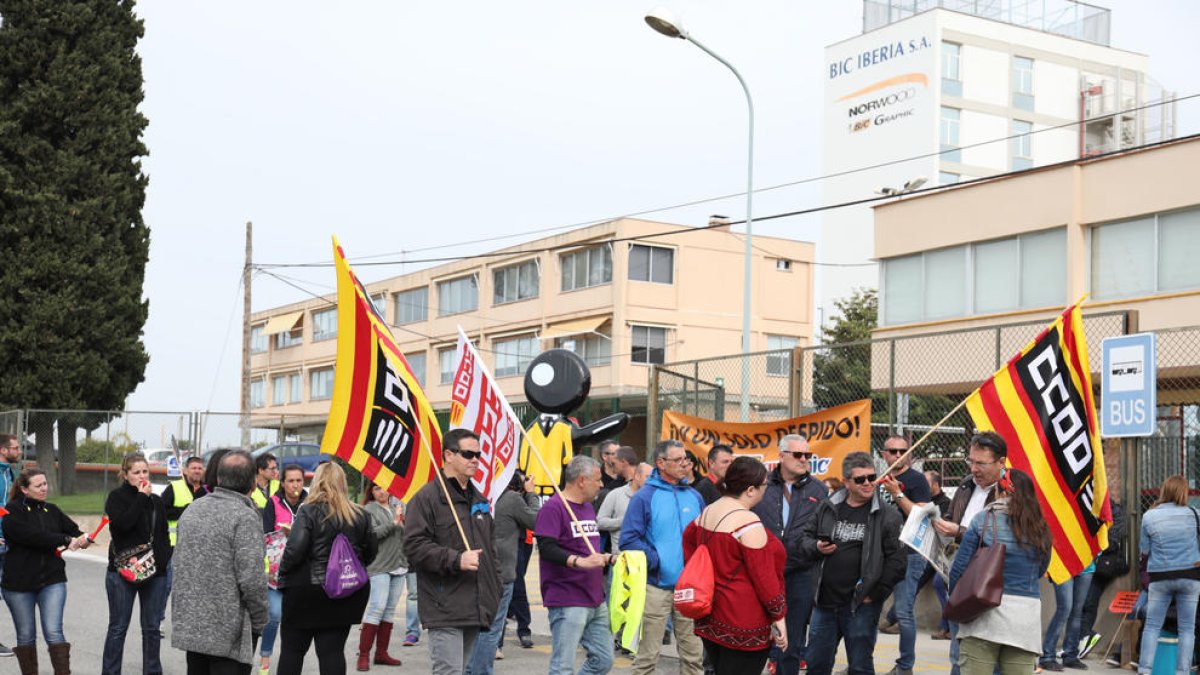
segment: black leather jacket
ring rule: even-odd
[[[866,597],[870,597],[873,603],[881,603],[892,593],[894,586],[904,578],[907,567],[908,548],[899,542],[899,535],[903,525],[903,520],[897,508],[883,502],[877,490],[873,496],[860,562],[859,578],[851,603],[851,609],[856,609]],[[814,598],[819,595],[826,557],[817,550],[818,533],[826,535],[832,532],[836,518],[836,506],[846,500],[847,491],[843,488],[818,506],[817,513],[802,528],[800,547],[804,558],[810,562],[816,562]]]
[[[377,553],[377,542],[371,528],[368,514],[360,511],[350,525],[339,525],[336,520],[326,519],[327,508],[323,503],[303,504],[297,513],[279,565],[279,588],[293,587],[311,584],[324,585],[325,574],[334,538],[340,532],[346,535],[364,567],[368,566],[375,558]]]

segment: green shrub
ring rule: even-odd
[[[76,462],[81,463],[105,463],[107,454],[107,463],[115,465],[120,463],[122,457],[125,453],[137,450],[136,446],[125,444],[116,444],[111,441],[106,441],[92,438],[80,441],[77,445],[76,452]]]

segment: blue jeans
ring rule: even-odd
[[[609,624],[608,603],[602,602],[598,607],[549,607],[548,611],[552,640],[552,652],[548,675],[575,675],[576,647],[584,647],[586,658],[582,668],[578,671],[579,675],[603,675],[609,672],[613,665],[613,637]]]
[[[1176,672],[1181,675],[1188,675],[1194,648],[1197,604],[1200,597],[1200,580],[1184,579],[1171,579],[1149,583],[1145,625],[1143,631],[1138,668],[1139,673],[1145,674],[1150,672],[1153,666],[1157,644],[1169,605],[1174,600],[1176,608],[1178,640]]]
[[[495,655],[500,645],[508,608],[513,592],[514,582],[504,582],[502,589],[502,593],[495,617],[488,630],[479,634],[473,646],[465,671],[466,675],[493,675]]]
[[[46,586],[35,592],[22,592],[3,590],[3,598],[11,613],[16,632],[17,644],[23,646],[36,644],[36,631],[35,606],[40,614],[44,639],[48,645],[66,642],[63,632],[63,614],[67,593],[66,582],[61,582]]]
[[[848,675],[874,675],[873,656],[877,635],[880,610],[879,603],[859,605],[856,611],[851,611],[850,607],[826,608],[814,607],[809,628],[809,640],[807,648],[808,675],[829,675],[833,667],[839,641],[844,640],[849,663]]]
[[[905,578],[896,586],[894,603],[899,630],[899,657],[895,663],[899,669],[912,670],[915,660],[916,624],[914,610],[915,600],[927,562],[920,554],[912,553],[907,556],[907,569]]]
[[[786,624],[788,636],[788,650],[782,653],[776,648],[771,649],[772,657],[777,660],[777,672],[781,675],[798,675],[801,662],[806,660],[806,638],[814,602],[811,569],[805,569],[785,575],[785,588],[787,607]]]
[[[277,637],[281,613],[282,592],[275,588],[268,588],[268,620],[263,629],[261,638],[260,657],[270,657],[273,653],[274,644]]]
[[[119,675],[121,671],[126,633],[129,627],[135,598],[140,602],[140,623],[142,634],[142,653],[143,673],[150,675],[160,675],[163,671],[160,658],[160,644],[161,640],[160,625],[169,591],[165,573],[151,578],[139,585],[128,584],[116,572],[107,571],[105,581],[109,610],[109,621],[103,653],[102,666],[102,675]]]
[[[923,588],[932,581],[935,594],[939,602],[940,607],[944,610],[947,600],[947,592],[945,584],[941,576],[937,574],[932,565],[926,562],[924,570],[917,585],[917,591],[914,597],[914,613],[916,597]],[[886,616],[888,625],[898,623],[896,608],[896,603],[893,603]],[[939,620],[938,629],[949,632],[949,623],[944,617]]]
[[[410,634],[419,638],[421,630],[418,606],[417,573],[409,571],[406,575],[406,634]]]
[[[1078,659],[1079,627],[1083,605],[1091,582],[1091,574],[1077,576],[1063,583],[1054,585],[1056,608],[1045,633],[1040,661],[1045,662],[1055,661],[1058,643],[1065,630],[1066,634],[1063,644],[1063,659]]]
[[[395,614],[395,609],[405,584],[405,575],[392,575],[386,572],[382,574],[375,574],[370,577],[370,593],[368,603],[362,619],[362,623],[378,624],[382,621],[392,622]]]

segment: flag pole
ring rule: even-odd
[[[462,524],[455,508],[449,492],[443,475],[433,454],[432,449],[423,433],[421,436],[421,444],[427,452],[431,460],[437,479],[464,544],[465,550],[472,550],[468,539]]]
[[[569,502],[556,483],[552,483],[553,489],[561,500],[572,522],[579,530],[586,545],[591,554],[597,553],[589,538],[583,531],[579,521],[572,509]],[[544,471],[547,475],[551,473],[538,448],[531,440],[526,430],[519,424],[515,424]],[[505,397],[502,394],[499,398],[506,412],[514,423],[519,420]],[[483,360],[478,358],[478,354],[476,351],[476,363],[490,381],[495,381]],[[474,351],[473,344],[460,325],[457,329],[466,346]]]
[[[949,418],[961,409],[966,403],[970,396],[965,397],[939,421],[934,425],[915,443],[890,465],[879,480],[882,481],[886,476],[890,475],[893,470],[912,454],[915,449],[919,446],[935,431],[945,424]]]

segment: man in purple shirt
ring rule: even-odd
[[[562,495],[570,505],[570,514],[562,498],[555,495],[544,504],[537,518],[535,530],[540,558],[540,583],[543,602],[548,609],[552,640],[552,652],[549,675],[573,674],[577,648],[583,646],[587,656],[579,675],[602,675],[609,672],[613,664],[613,643],[604,591],[604,571],[610,557],[602,553],[595,513],[592,503],[602,486],[601,469],[597,460],[577,454],[565,468]]]

